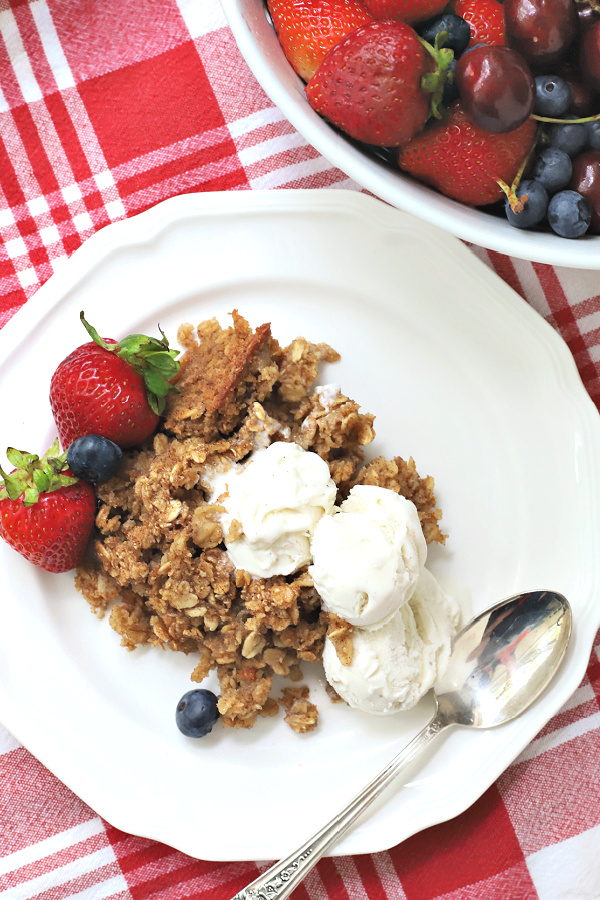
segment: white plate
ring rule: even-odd
[[[460,812],[477,799],[563,704],[582,679],[599,619],[598,586],[600,423],[566,346],[549,325],[455,239],[372,198],[355,193],[285,191],[187,195],[171,199],[132,219],[107,227],[91,238],[0,332],[0,377],[5,443],[41,451],[55,436],[46,392],[56,363],[86,338],[78,319],[80,308],[101,333],[118,337],[132,331],[156,331],[157,321],[173,337],[178,323],[225,315],[236,306],[254,325],[271,320],[274,334],[284,343],[298,334],[338,347],[343,358],[323,374],[377,416],[374,453],[413,455],[422,474],[433,473],[450,540],[430,553],[431,568],[443,582],[463,585],[476,611],[520,589],[547,587],[564,592],[574,606],[575,632],[568,656],[553,687],[519,721],[489,732],[455,731],[444,737],[410,770],[407,786],[392,789],[335,849],[336,854],[375,852]],[[0,597],[0,720],[51,770],[100,814],[120,829],[158,839],[196,857],[219,860],[281,858],[325,822],[426,722],[432,707],[428,698],[414,711],[387,718],[369,717],[327,700],[319,667],[304,666],[322,714],[316,732],[298,737],[281,720],[261,720],[252,732],[217,729],[199,743],[182,737],[174,725],[174,710],[195,663],[193,657],[150,649],[126,654],[107,621],[97,621],[73,586],[73,575],[52,576],[32,567],[3,543],[0,550],[4,587]]]
[[[221,0],[222,7],[239,49],[252,72],[264,91],[294,127],[319,153],[360,185],[385,201],[475,244],[519,258],[560,266],[588,269],[600,269],[600,235],[588,235],[576,240],[562,239],[550,232],[518,229],[510,225],[505,218],[470,207],[448,198],[417,180],[381,162],[331,126],[309,106],[305,93],[305,84],[295,73],[285,56],[272,26],[267,18],[265,0]]]

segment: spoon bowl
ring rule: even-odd
[[[488,609],[471,620],[454,638],[447,667],[435,690],[436,711],[433,718],[337,816],[287,858],[273,866],[235,896],[232,900],[285,900],[328,849],[336,842],[394,779],[435,736],[450,726],[489,728],[508,722],[523,713],[551,682],[566,652],[572,629],[572,616],[569,603],[562,594],[548,590],[536,590],[514,595]]]
[[[455,636],[447,668],[435,688],[438,715],[448,723],[479,728],[494,727],[517,717],[530,706],[550,682],[567,649],[572,629],[571,608],[563,594],[547,590],[538,590],[512,596],[481,613]]]

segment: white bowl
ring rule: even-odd
[[[363,187],[390,204],[413,214],[470,242],[511,256],[559,266],[588,269],[600,269],[600,236],[586,236],[573,241],[550,234],[516,229],[499,217],[461,204],[442,195],[362,151],[338,133],[310,108],[305,96],[304,84],[287,61],[268,18],[263,0],[221,0],[222,6],[241,53],[261,86],[295,128],[327,159]]]

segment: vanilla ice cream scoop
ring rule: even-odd
[[[327,639],[324,646],[323,662],[327,680],[337,692],[351,707],[373,714],[386,715],[410,708],[415,705],[443,673],[447,663],[451,640],[458,627],[459,613],[456,603],[444,593],[431,573],[424,569],[411,599],[401,607],[388,622],[378,629],[355,628],[352,633],[354,650],[352,663],[348,666],[341,665],[332,642]]]
[[[422,657],[421,692],[424,693],[434,686],[446,669],[450,654],[452,638],[457,632],[461,618],[459,606],[454,598],[444,592],[432,573],[424,568],[410,600],[409,604],[414,616],[418,634],[422,642]]]
[[[411,596],[426,560],[427,548],[416,507],[412,502],[390,490],[374,486],[359,485],[352,488],[348,497],[334,515],[322,518],[315,531],[311,547],[314,562],[309,571],[326,610],[334,613],[353,625],[363,627],[377,627],[390,619]]]
[[[221,519],[227,549],[236,567],[256,576],[267,577],[292,573],[311,561],[310,544],[311,538],[320,519],[333,510],[336,497],[336,486],[331,478],[327,463],[316,454],[303,449],[295,443],[277,442],[264,449],[258,449],[242,467],[234,467],[219,478],[212,499],[217,500],[217,490],[226,511]]]

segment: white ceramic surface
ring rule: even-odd
[[[469,242],[519,258],[560,266],[588,269],[600,269],[600,236],[589,235],[577,240],[562,239],[550,233],[527,231],[515,228],[502,218],[463,205],[444,196],[367,154],[336,131],[311,109],[305,97],[303,81],[296,75],[284,56],[273,28],[266,16],[264,0],[221,0],[222,7],[240,50],[257,80],[270,98],[299,132],[327,159],[359,184],[390,204],[415,215]]]
[[[366,195],[341,191],[213,192],[173,198],[132,219],[109,226],[91,237],[0,332],[0,393],[3,405],[3,443],[40,451],[55,436],[46,391],[57,362],[87,338],[77,317],[81,309],[101,333],[117,336],[162,326],[173,341],[178,323],[216,316],[223,321],[235,306],[255,325],[268,320],[282,343],[300,334],[338,347],[343,359],[322,373],[377,416],[373,453],[413,455],[422,474],[433,473],[449,539],[445,547],[431,548],[429,564],[444,586],[461,585],[476,611],[518,590],[548,587],[564,592],[573,605],[575,632],[568,656],[553,687],[520,719],[495,731],[448,733],[408,773],[406,786],[393,788],[335,850],[344,854],[381,850],[430,825],[455,815],[476,800],[564,703],[583,677],[600,615],[598,588],[600,417],[583,388],[567,347],[548,324],[454,238]],[[261,720],[252,732],[221,729],[196,743],[177,732],[173,713],[195,663],[192,657],[154,650],[124,651],[107,621],[98,621],[73,586],[73,574],[53,576],[35,568],[2,543],[0,609],[0,720],[50,769],[107,820],[123,830],[151,837],[206,859],[281,858],[332,816],[428,720],[430,697],[409,713],[380,719],[329,703],[319,666],[303,666],[322,716],[315,732],[298,737],[279,719]]]

